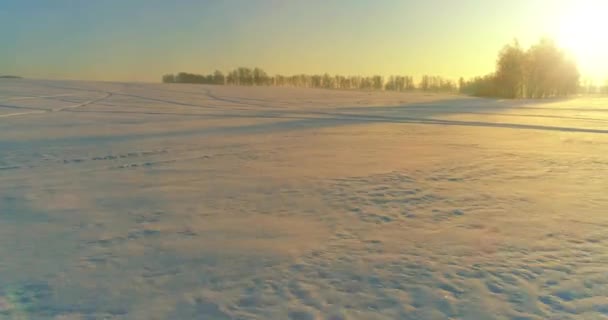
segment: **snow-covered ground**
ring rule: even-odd
[[[0,319],[588,319],[608,319],[608,97],[535,102],[490,100],[432,94],[333,91],[329,90],[45,81],[0,79]]]

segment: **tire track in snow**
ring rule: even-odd
[[[94,99],[81,103],[74,105],[62,107],[50,110],[52,111],[50,112],[57,112],[69,109],[73,109],[82,107],[101,101],[110,97],[113,94],[110,92],[105,92],[105,95],[101,97]]]
[[[34,96],[29,96],[9,97],[0,97],[0,100],[5,101],[14,101],[25,100],[38,99],[42,99],[58,97],[72,96],[79,95],[77,94],[58,94],[54,95],[50,95]]]
[[[26,112],[14,113],[2,115],[0,115],[0,118],[5,118],[17,116],[23,115],[36,114],[47,113],[50,111],[45,110],[42,110],[38,111],[34,111]]]
[[[35,114],[49,113],[54,112],[58,112],[78,108],[83,107],[103,100],[109,98],[113,94],[110,92],[104,92],[104,96],[83,102],[78,104],[67,106],[51,109],[31,111],[27,112],[12,113],[8,114],[0,115],[0,118],[5,118],[19,116]]]

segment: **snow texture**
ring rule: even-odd
[[[0,79],[0,319],[299,319],[608,319],[608,97],[541,101],[503,101],[434,94],[299,89]]]

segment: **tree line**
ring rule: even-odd
[[[527,49],[523,49],[516,40],[505,46],[498,54],[495,71],[489,74],[467,80],[461,77],[457,83],[443,77],[423,75],[416,84],[413,76],[390,76],[386,78],[380,75],[368,76],[349,76],[322,74],[275,75],[271,76],[260,68],[239,67],[225,74],[219,70],[207,75],[182,72],[163,76],[162,81],[166,83],[192,83],[222,85],[265,86],[286,86],[312,88],[380,90],[393,91],[410,91],[415,90],[441,92],[458,92],[476,96],[510,98],[542,98],[561,97],[576,93],[608,93],[608,83],[604,86],[592,87],[588,85],[581,85],[579,80],[580,76],[576,63],[550,39],[544,38]]]
[[[226,85],[261,86],[285,86],[310,88],[343,89],[379,90],[396,91],[409,91],[419,89],[424,91],[447,92],[456,92],[458,88],[455,82],[438,76],[423,76],[417,85],[412,76],[400,76],[394,75],[386,78],[380,75],[368,76],[351,76],[320,74],[301,74],[288,76],[280,75],[269,76],[264,70],[256,68],[239,67],[225,74],[218,70],[209,74],[196,74],[184,72],[164,75],[161,80],[165,83],[180,83]]]
[[[512,98],[545,98],[566,96],[580,91],[579,80],[580,75],[576,63],[571,59],[549,39],[541,39],[538,43],[525,50],[521,47],[517,41],[505,46],[500,52],[497,60],[495,72],[481,77],[477,77],[467,81],[460,79],[460,92],[477,96]]]
[[[603,85],[594,84],[590,79],[585,79],[584,81],[583,79],[579,92],[583,94],[608,94],[608,81],[607,79]]]

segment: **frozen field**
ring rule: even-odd
[[[608,97],[539,102],[487,100],[435,94],[332,91],[328,90],[14,80],[0,79],[0,319],[319,319],[608,319]]]

